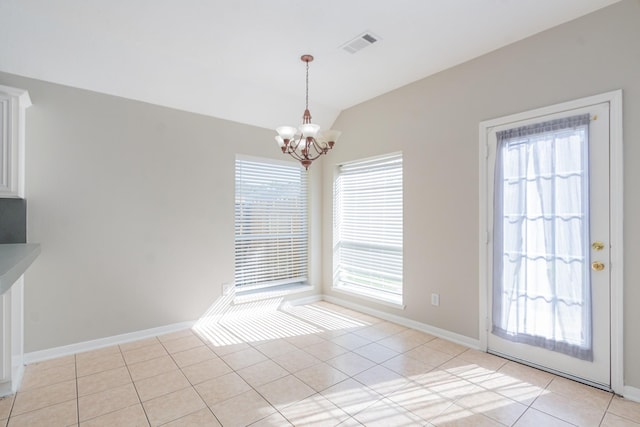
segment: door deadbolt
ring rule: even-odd
[[[599,241],[596,241],[592,243],[592,249],[596,251],[600,251],[604,249],[604,243]]]
[[[592,262],[591,266],[594,271],[601,271],[605,269],[605,265],[603,262],[597,261],[593,261],[595,262]]]

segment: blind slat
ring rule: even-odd
[[[290,165],[241,159],[236,159],[235,240],[235,281],[237,286],[252,285],[273,285],[306,281],[308,256],[307,187],[306,173],[297,165]]]
[[[402,153],[385,157],[341,165],[334,185],[334,256],[336,261],[334,271],[334,286],[348,288],[353,291],[371,290],[395,296],[402,295],[403,247],[403,214]]]

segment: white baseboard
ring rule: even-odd
[[[637,402],[640,402],[640,388],[638,388],[630,386],[624,386],[623,389],[623,397],[626,399]]]
[[[480,349],[480,344],[479,340],[470,338],[463,335],[442,329],[423,323],[374,309],[327,295],[323,295],[322,300],[348,308],[386,320],[411,328],[422,331],[441,338],[475,349]]]
[[[192,328],[195,323],[194,321],[188,321],[129,333],[93,340],[43,350],[26,353],[24,355],[24,364],[27,365],[69,355],[98,349],[144,339],[156,336]]]

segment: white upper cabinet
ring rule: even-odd
[[[0,85],[0,198],[24,198],[24,192],[25,133],[25,110],[32,104],[28,92],[24,90]]]

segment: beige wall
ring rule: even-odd
[[[624,327],[625,384],[640,388],[640,337],[636,330],[640,320],[640,289],[637,285],[640,281],[640,194],[634,186],[640,179],[640,170],[635,166],[640,160],[640,1],[627,0],[595,13],[524,40],[469,62],[404,87],[347,110],[340,115],[334,127],[344,131],[339,145],[324,162],[323,282],[325,293],[344,298],[344,294],[335,294],[331,288],[331,181],[335,163],[401,150],[404,152],[404,286],[406,309],[402,311],[361,301],[356,302],[473,338],[479,337],[478,226],[479,123],[485,120],[617,89],[623,89],[624,103],[625,252]],[[430,306],[430,293],[440,293],[440,307]]]
[[[27,273],[25,291],[26,352],[29,352],[198,319],[221,293],[221,283],[234,280],[234,165],[236,153],[283,159],[271,131],[143,103],[0,73],[0,84],[28,89],[34,105],[27,110],[26,172],[28,215],[28,241],[42,244],[42,253]]]

